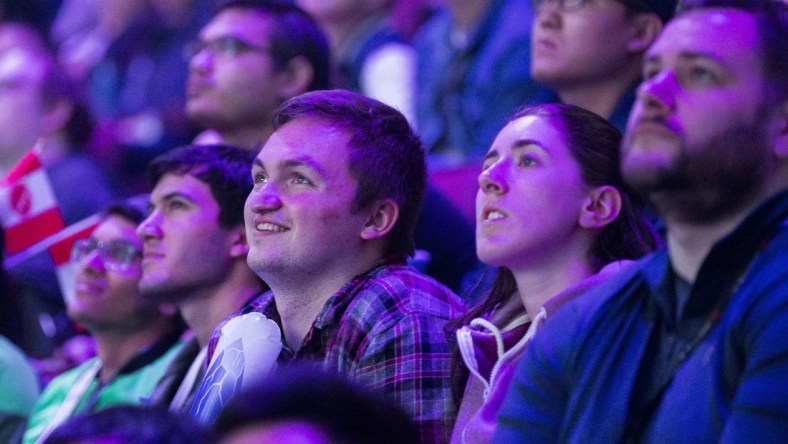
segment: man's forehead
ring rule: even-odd
[[[270,24],[271,18],[267,13],[258,10],[245,8],[237,8],[233,7],[220,11],[200,32],[200,37],[204,40],[209,40],[229,35],[246,39],[253,43],[263,43],[267,37]]]
[[[723,8],[712,8],[692,11],[679,16],[668,23],[662,33],[652,47],[647,51],[647,58],[651,59],[664,57],[674,54],[698,54],[705,55],[723,62],[729,60],[739,63],[751,58],[758,53],[758,36],[754,17],[745,11]]]

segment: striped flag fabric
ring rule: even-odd
[[[66,227],[49,180],[38,155],[38,147],[33,147],[0,183],[0,221],[5,231],[5,268],[9,269],[44,251],[48,252],[53,261],[60,288],[65,300],[69,300],[74,296],[76,267],[70,260],[71,249],[74,241],[88,237],[99,222],[100,218],[97,214]]]
[[[5,237],[6,257],[10,257],[27,249],[65,228],[65,224],[56,201],[51,185],[37,153],[37,148],[32,148],[0,183],[0,221],[5,231]]]

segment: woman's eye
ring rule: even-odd
[[[267,181],[267,177],[264,175],[260,173],[256,173],[253,178],[253,182],[256,184],[265,184]]]
[[[535,166],[537,164],[537,160],[533,157],[529,155],[524,156],[520,157],[519,162],[519,166],[527,167],[531,166]]]

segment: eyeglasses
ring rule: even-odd
[[[185,46],[183,51],[183,55],[186,60],[190,60],[198,54],[205,50],[209,50],[213,55],[225,58],[231,58],[247,52],[267,53],[270,48],[253,45],[233,36],[225,36],[209,41],[195,41]]]
[[[109,270],[119,272],[126,271],[132,264],[140,259],[142,255],[141,251],[127,241],[120,239],[116,239],[105,243],[92,238],[87,239],[81,239],[74,242],[71,253],[71,260],[77,263],[97,250],[98,254],[104,266]]]

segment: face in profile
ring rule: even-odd
[[[579,5],[562,8],[557,1],[543,1],[533,2],[537,6],[535,19],[532,26],[531,53],[531,76],[537,81],[555,88],[570,86],[581,79],[615,78],[631,59],[629,43],[637,29],[628,14],[625,5],[620,0],[597,0],[585,2],[571,2]]]
[[[343,263],[341,259],[360,251],[362,241],[361,234],[367,218],[363,212],[352,213],[351,209],[358,182],[351,176],[349,168],[349,137],[345,132],[314,118],[299,118],[284,125],[271,136],[256,158],[252,168],[254,187],[245,204],[245,222],[250,249],[248,260],[250,267],[266,281],[267,276],[307,273],[328,272]]]
[[[0,154],[16,156],[20,150],[32,147],[38,137],[44,136],[46,132],[44,124],[47,114],[47,107],[41,92],[41,88],[46,67],[45,62],[30,51],[22,47],[11,47],[4,49],[0,49],[0,129]],[[7,149],[9,154],[3,154]]]
[[[90,238],[76,242],[72,256],[77,265],[75,298],[67,303],[67,310],[69,317],[83,325],[93,333],[101,330],[139,328],[149,323],[158,310],[158,305],[143,299],[138,290],[138,284],[141,274],[142,240],[135,234],[136,224],[118,215],[111,215],[102,221],[93,232]]]
[[[577,250],[580,244],[577,239],[580,210],[591,188],[582,181],[580,169],[568,149],[559,118],[536,115],[528,115],[511,121],[498,134],[484,160],[476,200],[476,237],[478,258],[490,265],[508,267],[513,270],[539,263],[547,264],[574,255],[585,255]]]
[[[271,18],[263,12],[242,8],[228,8],[216,15],[201,31],[190,58],[186,111],[189,117],[207,127],[220,131],[265,123],[282,100],[281,94],[277,90],[279,79],[274,61],[270,54],[268,35],[271,25]]]
[[[209,185],[188,174],[165,174],[151,192],[149,216],[138,226],[138,232],[144,243],[143,274],[139,285],[143,294],[172,302],[180,302],[202,290],[213,288],[225,279],[231,267],[235,230],[221,228],[218,223],[220,209],[211,192]]]
[[[771,153],[765,130],[770,123],[763,104],[765,85],[758,53],[758,39],[755,21],[747,12],[723,9],[692,11],[671,21],[646,55],[644,66],[644,80],[639,89],[638,99],[632,111],[623,145],[622,169],[625,179],[634,187],[650,195],[664,214],[675,207],[683,216],[696,220],[719,217],[754,196],[763,179],[763,170],[770,161]],[[659,199],[663,193],[671,198]]]

